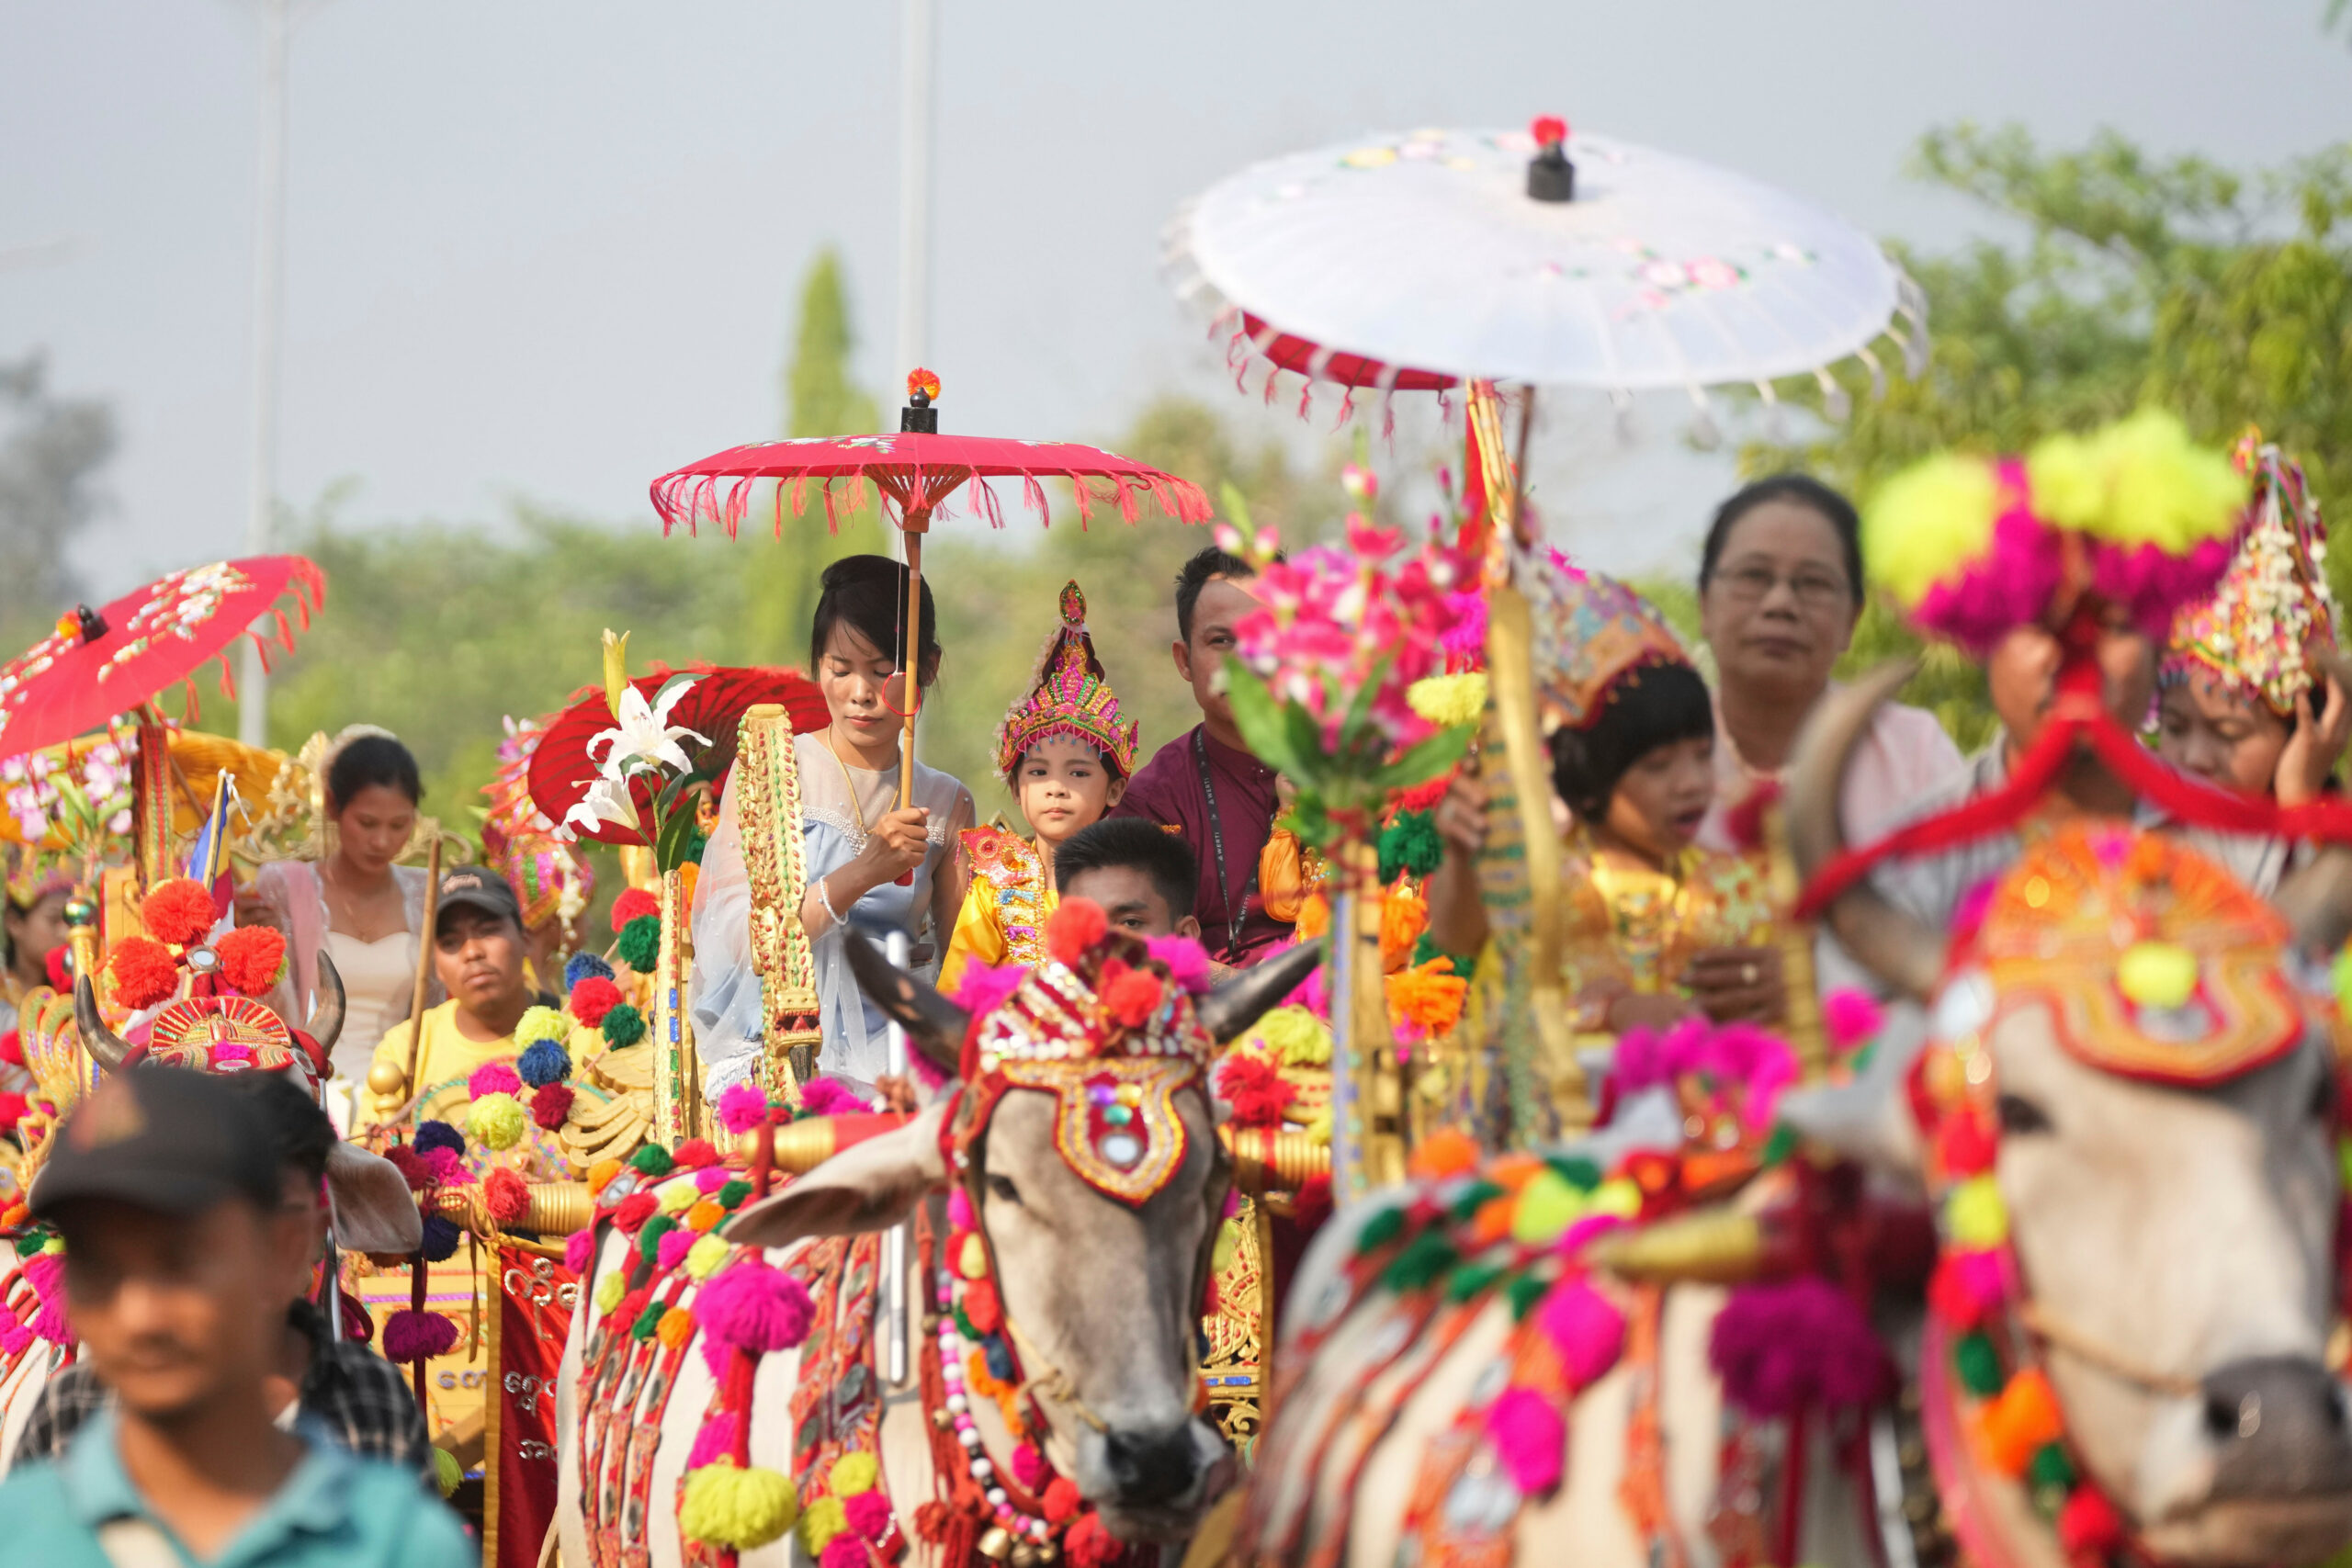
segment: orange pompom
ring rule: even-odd
[[[1517,1212],[1518,1201],[1512,1194],[1489,1199],[1478,1207],[1473,1216],[1471,1225],[1471,1243],[1476,1247],[1484,1248],[1510,1237]]]
[[[1318,891],[1301,905],[1295,926],[1296,935],[1301,942],[1318,940],[1328,933],[1330,917],[1330,908],[1328,899]]]
[[[219,918],[210,894],[198,883],[185,877],[166,879],[155,885],[141,902],[141,918],[150,935],[164,944],[184,947],[199,942],[211,931]]]
[[[670,1308],[658,1322],[655,1332],[660,1343],[667,1348],[675,1349],[684,1345],[694,1334],[694,1321],[691,1314],[682,1308]]]
[[[1381,906],[1380,948],[1383,971],[1394,973],[1408,962],[1430,920],[1426,900],[1419,895],[1401,886],[1387,891]]]
[[[1439,1038],[1451,1033],[1458,1023],[1469,984],[1452,973],[1452,959],[1440,955],[1419,966],[1402,969],[1385,978],[1386,1001],[1393,1020],[1417,1028],[1424,1038]]]
[[[1159,977],[1148,970],[1134,969],[1121,975],[1104,989],[1102,999],[1106,1009],[1114,1019],[1130,1029],[1140,1028],[1159,1006],[1164,997],[1164,987]]]
[[[587,1184],[593,1197],[600,1197],[603,1190],[625,1168],[623,1162],[616,1158],[606,1158],[595,1162],[590,1168],[587,1177]]]
[[[2029,1369],[2015,1375],[2000,1393],[1979,1408],[1974,1428],[1979,1458],[1988,1468],[2011,1478],[2024,1475],[2038,1450],[2062,1437],[2064,1427],[2062,1413],[2045,1375],[2040,1369]]]
[[[728,1212],[715,1198],[706,1197],[692,1204],[684,1214],[684,1223],[686,1229],[698,1234],[707,1234],[725,1219]]]
[[[178,986],[179,971],[170,953],[161,942],[150,938],[133,936],[116,943],[107,960],[107,972],[113,979],[116,1003],[137,1012],[169,999]]]
[[[281,933],[266,926],[241,927],[225,933],[214,947],[220,962],[219,976],[229,988],[245,997],[260,997],[275,987],[286,965],[287,942]]]
[[[1430,1133],[1415,1146],[1408,1162],[1408,1174],[1417,1179],[1436,1180],[1465,1174],[1476,1168],[1482,1156],[1478,1141],[1458,1128],[1442,1127]]]
[[[924,367],[918,367],[908,374],[907,380],[908,397],[911,399],[920,395],[934,402],[940,397],[941,382],[936,374]]]
[[[1521,1152],[1504,1155],[1494,1160],[1485,1172],[1485,1178],[1512,1193],[1518,1192],[1537,1175],[1548,1168],[1543,1159],[1534,1155]]]
[[[1107,917],[1100,906],[1086,898],[1064,899],[1046,920],[1045,929],[1046,945],[1050,957],[1066,965],[1075,965],[1087,950],[1102,940],[1108,929]]]

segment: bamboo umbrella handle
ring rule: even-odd
[[[443,840],[435,831],[428,853],[428,881],[423,906],[423,926],[417,968],[412,993],[411,1026],[407,1057],[407,1091],[413,1098],[416,1091],[422,1032],[431,974],[442,862]]]
[[[907,809],[911,804],[916,723],[922,705],[920,650],[922,644],[922,553],[923,528],[911,520],[905,535],[908,571],[905,652],[900,663],[901,673],[906,677],[908,696],[902,735],[899,809]]]

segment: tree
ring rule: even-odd
[[[11,648],[33,636],[66,606],[79,587],[66,559],[68,547],[100,507],[96,478],[114,451],[118,435],[111,408],[97,400],[59,399],[49,390],[46,360],[38,353],[14,364],[0,363],[0,417],[6,434],[0,440],[0,630]]]

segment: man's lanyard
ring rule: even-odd
[[[1238,906],[1229,881],[1219,811],[1202,728],[1193,731],[1193,750],[1206,806],[1219,893],[1227,915],[1227,943],[1219,960],[1230,964],[1238,958],[1240,933],[1246,916],[1249,892],[1256,884],[1257,869],[1253,864]]]

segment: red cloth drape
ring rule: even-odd
[[[490,1568],[536,1568],[543,1538],[555,1512],[558,1481],[556,1377],[579,1288],[576,1277],[558,1262],[503,1244],[491,1250],[496,1271],[498,1325],[492,1385],[487,1392],[493,1407],[485,1431],[495,1446],[485,1461],[492,1483],[485,1502]]]

